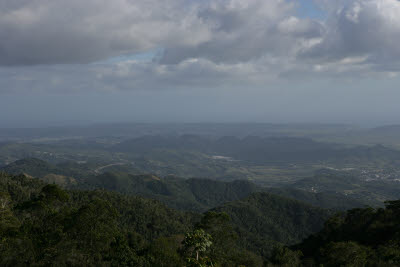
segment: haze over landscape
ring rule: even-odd
[[[400,0],[51,0],[0,0],[0,266],[50,266],[235,267],[400,266]]]

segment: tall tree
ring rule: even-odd
[[[211,235],[207,233],[202,229],[197,229],[193,231],[186,234],[183,241],[184,249],[189,255],[188,259],[188,263],[196,266],[206,266],[210,262],[207,257],[199,254],[206,252],[212,244],[211,238],[212,239]]]

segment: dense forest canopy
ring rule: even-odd
[[[0,242],[0,263],[5,266],[28,265],[105,265],[128,266],[186,266],[200,264],[218,266],[293,266],[323,264],[330,266],[352,262],[358,267],[369,264],[383,266],[396,266],[400,261],[398,243],[399,205],[397,201],[387,202],[386,208],[373,208],[355,209],[333,216],[332,211],[316,208],[304,203],[268,193],[254,193],[246,198],[230,202],[203,213],[183,212],[169,208],[157,201],[133,195],[124,195],[101,190],[87,191],[65,190],[54,184],[47,184],[37,179],[24,176],[14,176],[2,173],[0,177],[0,231],[2,238]]]

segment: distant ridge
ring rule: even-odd
[[[230,182],[220,181],[202,178],[196,178],[186,179],[173,176],[161,177],[150,174],[137,175],[118,171],[108,171],[101,174],[90,173],[79,176],[70,175],[78,171],[76,170],[71,170],[75,165],[64,164],[54,165],[42,160],[31,158],[27,158],[12,163],[0,169],[1,171],[12,174],[23,174],[28,177],[36,177],[48,183],[54,183],[62,186],[66,188],[77,189],[104,189],[131,195],[138,195],[159,200],[172,208],[189,211],[197,211],[202,212],[228,202],[239,200],[245,198],[254,193],[259,192],[270,192],[274,194],[296,199],[312,205],[330,209],[341,210],[364,206],[364,202],[352,198],[339,193],[329,192],[323,192],[315,193],[306,191],[310,185],[298,185],[306,190],[301,190],[287,187],[281,188],[268,188],[259,186],[247,180],[237,180]]]
[[[10,174],[14,174],[17,175],[26,173],[27,174],[34,177],[41,177],[45,176],[50,173],[55,174],[61,174],[59,169],[54,165],[42,160],[35,158],[27,158],[18,160],[7,165],[1,168],[0,170]]]
[[[386,125],[388,126],[384,126],[376,127],[371,129],[370,132],[375,133],[381,133],[400,134],[400,125]]]
[[[112,150],[118,152],[123,152],[142,153],[151,151],[172,150],[200,152],[209,155],[214,155],[230,157],[236,160],[241,160],[252,163],[279,162],[304,162],[328,160],[342,160],[351,159],[355,156],[360,160],[374,160],[389,159],[400,160],[400,151],[389,148],[381,145],[372,147],[360,145],[349,147],[332,143],[328,143],[318,142],[308,138],[298,137],[269,137],[249,136],[241,138],[230,136],[226,136],[219,138],[208,138],[192,135],[185,135],[181,136],[145,136],[124,141],[113,146]]]

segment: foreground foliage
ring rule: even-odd
[[[157,201],[103,190],[87,191],[64,190],[53,184],[46,184],[37,179],[0,174],[0,266],[210,266],[322,266],[400,266],[400,201],[386,202],[386,208],[372,209],[355,209],[333,216],[323,224],[330,214],[325,210],[313,207],[303,203],[268,193],[255,193],[244,199],[228,203],[202,214],[174,210]]]
[[[299,245],[293,246],[290,252],[286,247],[287,253],[291,253],[291,257],[285,257],[287,258],[297,259],[299,267],[301,258],[301,264],[307,266],[341,266],[400,266],[400,201],[388,201],[385,208],[374,209],[370,208],[358,209],[349,210],[346,214],[338,214],[327,221],[323,230],[316,234],[311,236]],[[276,262],[281,264],[285,261],[276,257]]]
[[[225,237],[236,235],[230,225],[228,214],[221,217],[215,213],[204,216],[197,214],[180,212],[168,208],[159,202],[142,198],[103,191],[65,191],[55,185],[46,185],[38,180],[25,177],[0,174],[0,266],[40,265],[71,266],[184,266],[189,263],[195,266],[212,261],[214,266],[235,266],[244,263],[248,266],[260,266],[261,258],[238,246],[236,240]],[[224,249],[221,244],[232,247],[232,253],[221,253]],[[245,255],[240,259],[233,259],[238,255]]]

